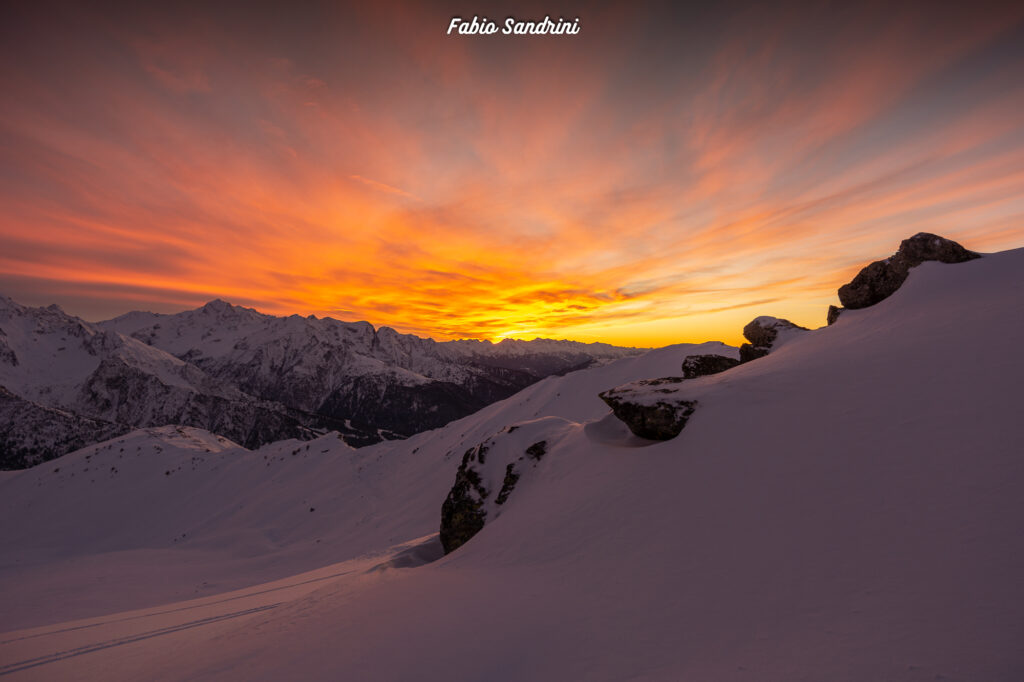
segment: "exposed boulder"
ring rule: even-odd
[[[844,308],[857,309],[871,306],[889,297],[901,286],[908,276],[910,268],[915,267],[926,261],[936,261],[944,263],[958,263],[979,258],[980,254],[967,250],[956,242],[930,233],[922,232],[902,241],[898,251],[892,256],[884,260],[874,262],[863,268],[850,283],[842,286],[837,292]]]
[[[827,324],[830,325],[834,324],[838,319],[844,308],[830,305],[828,309],[827,316]]]
[[[795,324],[788,320],[767,316],[760,316],[753,320],[744,327],[743,333],[750,343],[742,345],[740,349],[740,362],[744,363],[765,356],[783,342],[797,333],[808,331],[807,328]]]
[[[455,482],[442,506],[441,515],[440,538],[445,554],[452,552],[470,539],[489,522],[498,517],[515,491],[519,489],[528,478],[540,470],[542,460],[551,449],[572,427],[572,423],[558,417],[548,417],[511,426],[466,451],[456,474]]]
[[[685,380],[679,376],[658,379],[642,380],[628,383],[601,393],[599,397],[610,406],[615,416],[627,425],[633,434],[640,437],[655,440],[666,440],[676,437],[685,426],[697,405],[697,401],[684,399],[680,394],[681,383]]]
[[[795,324],[788,320],[769,316],[759,316],[746,325],[743,330],[744,337],[755,347],[762,347],[771,348],[779,337],[780,332],[787,332],[793,330],[807,331],[807,328]]]
[[[966,249],[957,242],[934,234],[922,232],[902,241],[897,255],[905,261],[909,267],[914,267],[926,261],[936,261],[944,263],[958,263],[980,258],[980,254]]]
[[[770,349],[765,347],[757,347],[748,343],[742,345],[740,348],[740,364],[744,363],[769,355]]]
[[[739,364],[739,360],[726,356],[714,354],[705,354],[687,356],[682,363],[682,370],[684,378],[691,379],[702,376],[716,374],[727,370]]]

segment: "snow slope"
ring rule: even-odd
[[[631,380],[676,374],[683,355],[710,350],[677,347],[548,380],[444,428],[353,452],[332,443],[308,480],[295,465],[292,475],[257,479],[252,459],[271,453],[222,450],[210,462],[236,455],[249,463],[192,502],[206,509],[273,500],[280,507],[213,520],[180,548],[157,547],[148,534],[109,529],[119,540],[94,559],[108,571],[123,571],[116,547],[183,557],[191,550],[229,553],[232,538],[262,533],[267,553],[208,559],[207,571],[301,553],[300,542],[319,536],[298,519],[298,499],[334,506],[324,528],[333,546],[317,559],[335,562],[309,592],[296,577],[255,596],[252,591],[138,613],[102,616],[93,603],[90,622],[56,623],[54,619],[90,616],[54,606],[48,619],[13,608],[6,629],[52,624],[0,635],[0,655],[12,679],[597,680],[1019,680],[1024,678],[1024,533],[1024,433],[1018,426],[1024,365],[1017,350],[1024,331],[1024,249],[955,265],[923,264],[895,295],[870,308],[844,312],[835,325],[796,336],[767,357],[683,385],[700,406],[678,438],[660,443],[633,438],[596,397],[597,392]],[[433,562],[440,507],[463,452],[509,425],[544,417],[560,417],[559,438],[496,518],[454,553]],[[43,576],[61,537],[30,547],[62,518],[16,514],[53,463],[0,477],[0,540],[6,548],[1,605],[21,589],[41,596],[61,583]],[[76,483],[58,494],[35,493],[39,505],[81,509],[86,524],[96,499],[118,508],[109,495],[92,497],[76,470]],[[226,501],[223,496],[234,478],[268,486]],[[290,468],[284,443],[267,471]],[[117,608],[144,607],[144,589]],[[143,467],[131,485],[157,485]],[[11,566],[22,556],[39,562],[30,571]],[[81,585],[116,598],[121,589]]]
[[[309,442],[283,441],[250,451],[198,429],[180,426],[145,429],[89,447],[25,471],[0,478],[0,543],[6,550],[0,562],[0,630],[145,606],[254,584],[349,559],[437,531],[440,509],[463,451],[514,421],[528,420],[542,413],[578,420],[599,418],[607,409],[596,393],[637,374],[677,372],[683,355],[715,351],[735,354],[735,349],[714,343],[674,346],[614,362],[596,370],[585,370],[542,380],[513,397],[439,430],[354,450],[332,433]],[[42,609],[37,598],[40,592],[51,596]]]

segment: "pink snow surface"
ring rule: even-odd
[[[248,539],[249,562],[265,565],[279,551],[286,568],[300,568],[302,549],[316,536],[332,548],[317,559],[334,563],[313,573],[176,605],[143,604],[144,595],[118,601],[116,588],[77,583],[139,612],[101,615],[103,602],[81,600],[71,619],[93,611],[91,620],[58,623],[60,606],[43,627],[0,634],[0,672],[13,679],[468,680],[919,681],[1018,682],[1024,678],[1024,434],[1021,424],[1024,323],[1024,248],[957,265],[922,264],[895,295],[872,308],[844,312],[835,325],[801,335],[765,358],[686,384],[700,406],[679,438],[657,444],[631,437],[596,398],[597,392],[631,380],[676,374],[685,354],[716,350],[675,347],[549,380],[440,430],[354,452],[330,446],[309,473],[285,456],[295,444],[278,447],[282,461],[267,467],[259,450],[218,452],[233,477],[221,480],[215,471],[188,505],[174,507],[174,515],[200,508],[196,539],[175,548],[134,528],[122,543],[115,523],[103,552],[89,559],[119,575],[119,552],[206,553],[206,570],[220,579],[245,562],[244,551],[232,552],[232,531]],[[45,600],[49,567],[87,561],[90,544],[61,552],[72,541],[53,528],[64,513],[87,526],[100,503],[117,508],[116,488],[91,498],[85,477],[62,488],[42,484],[75,455],[0,479],[3,603],[23,585]],[[464,450],[511,423],[559,416],[575,423],[509,499],[501,515],[452,555],[435,560],[440,507]],[[137,499],[123,514],[171,528],[159,507]],[[122,484],[157,488],[175,483],[142,467]],[[329,523],[292,510],[315,494]],[[11,499],[52,510],[38,517],[7,505]],[[34,626],[28,609],[14,610],[5,622]]]

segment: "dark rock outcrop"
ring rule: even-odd
[[[488,523],[505,511],[511,498],[522,482],[542,470],[541,460],[546,457],[553,444],[575,426],[570,422],[554,416],[510,426],[467,451],[456,474],[455,482],[442,506],[440,533],[440,540],[446,554],[452,552],[478,533]]]
[[[830,325],[834,324],[838,319],[844,308],[838,307],[831,304],[828,309],[827,316],[827,324]]]
[[[686,356],[682,364],[682,370],[684,378],[689,379],[720,373],[740,364],[739,360],[725,356],[712,354]]]
[[[740,348],[740,358],[739,362],[742,364],[765,356],[769,354],[770,348],[756,347],[748,343],[742,345]]]
[[[440,533],[440,539],[446,555],[466,542],[484,527],[486,514],[483,508],[483,503],[489,492],[482,482],[481,476],[474,465],[484,463],[487,450],[486,444],[481,444],[465,452],[456,476],[455,482],[442,506]]]
[[[517,484],[521,476],[516,470],[514,463],[509,463],[506,467],[506,472],[502,487],[495,500],[496,504],[501,505],[505,503]]]
[[[663,378],[637,381],[622,385],[599,394],[600,398],[610,406],[615,416],[627,425],[633,434],[640,437],[655,440],[666,440],[676,437],[682,430],[695,409],[697,402],[693,400],[686,400],[679,395],[680,385],[684,380],[680,377]]]
[[[780,333],[788,335],[794,332],[808,331],[807,329],[793,323],[788,320],[766,316],[760,316],[753,320],[744,327],[743,333],[750,343],[740,346],[740,363],[744,363],[767,355],[777,345]]]
[[[533,444],[525,450],[525,454],[538,461],[546,454],[547,442],[542,440]]]
[[[892,256],[884,260],[873,262],[861,270],[850,283],[842,286],[838,291],[840,301],[845,308],[859,309],[871,306],[891,296],[906,280],[910,269],[927,261],[936,261],[944,263],[958,263],[979,258],[980,254],[967,250],[954,241],[929,233],[920,233],[902,241],[898,251]]]

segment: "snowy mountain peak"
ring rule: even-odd
[[[195,312],[213,316],[220,318],[254,318],[263,317],[263,314],[254,309],[232,304],[220,298],[215,298],[194,311]]]
[[[232,309],[235,306],[222,299],[216,298],[203,305],[200,309],[206,311],[210,312],[228,310]]]
[[[486,344],[457,341],[442,343],[363,322],[348,323],[328,318],[269,315],[217,298],[196,309],[174,314],[134,312],[91,325],[56,307],[26,308],[6,298],[0,306],[0,385],[42,409],[55,409],[116,425],[115,430],[177,423],[206,428],[250,447],[281,438],[310,437],[329,429],[341,431],[350,444],[362,445],[435,428],[507,396],[543,378],[638,353],[634,350],[597,344],[545,341]],[[63,454],[42,444],[25,449],[34,440],[30,432],[9,434],[21,449],[12,462]],[[65,435],[67,427],[58,442],[80,442]],[[20,403],[9,409],[30,410]],[[89,424],[88,433],[102,432]]]
[[[160,317],[149,314],[121,316],[108,327],[87,323],[55,306],[32,308],[4,299],[0,312],[0,384],[8,392],[0,403],[0,425],[0,468],[22,466],[64,454],[67,449],[87,444],[96,436],[108,437],[131,428],[181,424],[203,427],[243,443],[256,444],[284,437],[314,436],[307,425],[321,422],[316,418],[305,418],[286,408],[248,395],[233,383],[212,376],[195,364],[123,333],[128,325],[143,322],[158,328]]]

